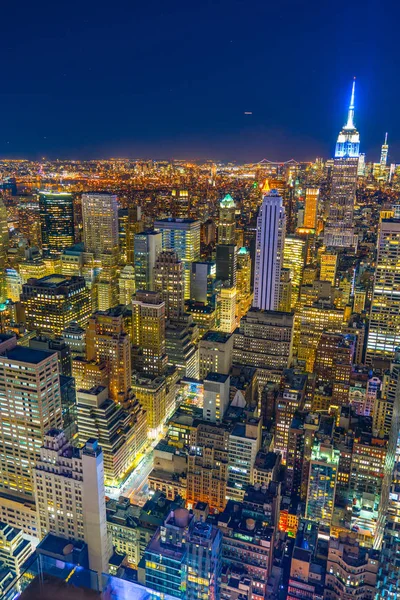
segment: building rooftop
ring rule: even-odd
[[[210,330],[202,337],[200,341],[206,341],[218,343],[226,343],[232,336],[232,334],[225,333],[217,331],[211,330]]]
[[[229,374],[223,374],[215,372],[211,372],[205,377],[204,382],[208,381],[213,382],[221,383],[225,383],[229,377]]]
[[[7,358],[13,361],[22,362],[33,364],[39,364],[53,355],[57,355],[56,351],[46,351],[33,349],[21,346],[17,346],[12,349],[5,352],[5,356],[1,357],[4,363],[6,358]]]

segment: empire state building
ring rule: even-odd
[[[353,221],[356,192],[358,163],[359,159],[359,133],[354,124],[354,115],[355,81],[353,81],[351,97],[348,113],[347,122],[340,132],[336,144],[332,178],[332,185],[329,212],[324,233],[324,245],[339,248],[357,248],[357,237],[354,233],[354,225]]]

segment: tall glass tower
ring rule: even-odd
[[[325,246],[348,248],[357,246],[357,237],[354,233],[353,215],[356,192],[360,140],[359,133],[354,124],[355,96],[355,79],[353,83],[347,121],[339,134],[336,145],[332,179],[331,199],[327,221],[324,234],[324,242]]]
[[[73,197],[71,193],[57,192],[48,192],[44,191],[39,193],[39,203],[41,234],[43,255],[47,257],[58,254],[74,244],[74,226]]]

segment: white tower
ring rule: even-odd
[[[279,302],[279,287],[283,258],[284,242],[286,226],[286,217],[282,199],[277,190],[270,190],[267,181],[262,189],[264,194],[257,221],[256,253],[254,283],[254,296],[253,307],[265,310],[277,310]]]

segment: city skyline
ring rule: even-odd
[[[305,9],[292,0],[281,6],[267,7],[257,0],[249,8],[240,0],[230,4],[223,0],[217,4],[205,3],[197,12],[180,2],[165,6],[158,2],[150,9],[143,5],[134,9],[125,3],[105,17],[105,4],[95,5],[90,1],[79,7],[79,24],[72,6],[70,12],[58,7],[47,10],[47,3],[18,12],[10,5],[5,8],[4,20],[17,26],[5,32],[0,44],[4,58],[4,80],[7,84],[0,95],[0,110],[3,115],[0,156],[36,158],[90,158],[115,156],[233,160],[290,159],[312,160],[317,156],[332,156],[336,130],[342,125],[350,81],[355,74],[358,79],[357,125],[363,136],[363,151],[374,160],[387,130],[392,157],[399,156],[400,122],[397,109],[397,84],[392,74],[395,70],[395,36],[391,35],[394,19],[358,0],[349,7],[320,6],[313,2]],[[349,22],[357,25],[342,44],[343,31]]]

